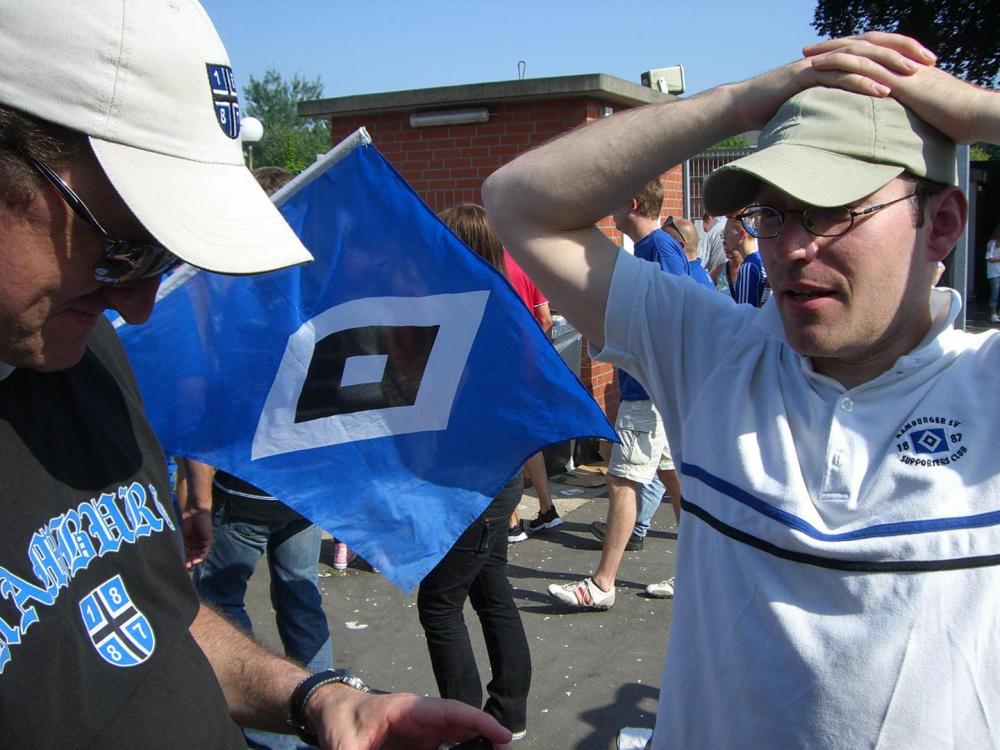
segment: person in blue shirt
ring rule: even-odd
[[[674,502],[679,502],[680,489],[662,421],[644,388],[625,371],[618,369],[620,403],[615,427],[621,442],[613,447],[607,474],[609,504],[606,524],[592,523],[591,532],[603,541],[601,559],[593,576],[563,584],[551,584],[548,588],[549,595],[557,601],[579,609],[592,610],[608,610],[614,605],[616,575],[626,547],[630,543],[637,516],[637,489],[659,476]],[[689,276],[688,260],[678,239],[661,229],[660,222],[664,192],[658,180],[653,180],[612,214],[616,227],[634,242],[634,257],[655,263],[666,273],[683,276]]]
[[[766,272],[757,249],[757,240],[746,231],[740,220],[732,217],[727,220],[723,236],[723,246],[727,256],[726,275],[731,296],[739,304],[744,303],[759,307],[766,301],[768,285]],[[731,271],[731,267],[735,262],[738,269],[734,276]]]
[[[715,287],[699,258],[699,236],[693,221],[668,216],[661,228],[681,245],[687,259],[689,273],[692,280],[707,286],[714,291]],[[636,522],[632,533],[625,546],[626,551],[638,551],[642,549],[651,524],[652,519],[662,500],[666,489],[657,475],[651,481],[638,487]],[[607,523],[596,521],[590,525],[591,533],[603,542],[606,536]],[[680,518],[680,501],[679,492],[674,492],[670,497],[676,519]],[[669,591],[671,597],[673,590],[673,578],[657,586],[655,596],[660,597],[663,590]]]
[[[703,264],[698,252],[699,246],[697,230],[692,221],[685,219],[668,216],[663,226],[663,230],[680,243],[687,259],[689,274],[693,280],[714,290],[715,286]]]

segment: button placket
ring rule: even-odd
[[[822,486],[820,492],[820,498],[825,502],[845,506],[851,505],[852,497],[851,457],[848,453],[848,443],[845,433],[845,428],[856,419],[854,415],[856,404],[850,396],[841,396],[836,403],[836,407],[832,414],[826,453],[827,459]]]

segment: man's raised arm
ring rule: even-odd
[[[826,69],[801,60],[740,83],[722,86],[688,99],[629,110],[575,130],[521,156],[491,175],[483,186],[484,202],[494,229],[516,259],[562,313],[597,346],[603,345],[603,321],[615,256],[613,244],[594,224],[663,172],[727,136],[762,126],[788,97],[812,85],[831,85],[870,95],[885,96],[891,89],[871,76],[885,69],[900,77],[914,73],[907,59],[929,64],[934,58],[913,41],[889,34],[894,46],[864,45],[837,56],[835,68]]]
[[[613,243],[593,225],[689,153],[695,153],[740,127],[723,122],[728,92],[720,89],[694,99],[627,111],[576,130],[523,155],[493,174],[484,185],[483,196],[492,226],[511,253],[559,310],[595,344],[602,344],[604,311],[615,256]]]

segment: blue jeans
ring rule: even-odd
[[[665,488],[657,473],[648,484],[639,484],[637,488],[637,517],[634,532],[637,537],[644,538],[647,534],[651,524],[652,517],[660,505],[665,492]]]
[[[230,621],[251,635],[252,627],[244,602],[248,582],[261,556],[266,552],[271,581],[270,593],[278,630],[286,656],[305,665],[311,672],[332,668],[333,659],[328,625],[317,583],[317,567],[320,555],[321,530],[305,519],[280,522],[250,521],[233,516],[221,493],[215,493],[217,508],[214,519],[213,542],[208,558],[195,568],[194,579],[200,598],[218,608]],[[295,737],[248,729],[245,733],[250,748],[308,748]]]
[[[479,518],[467,529],[441,561],[421,582],[417,599],[419,618],[425,632],[431,662],[440,695],[482,708],[513,732],[525,729],[527,700],[531,678],[531,664],[529,647],[507,575],[507,532],[509,515],[518,504],[523,490],[523,481],[519,475],[507,485]],[[463,613],[466,598],[470,599],[480,621],[489,658],[492,678],[486,687],[489,698],[483,707],[481,682]]]

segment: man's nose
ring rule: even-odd
[[[785,262],[809,262],[815,257],[818,250],[818,241],[822,239],[806,230],[801,219],[801,215],[791,215],[783,222],[781,232],[778,237],[763,241],[772,243],[771,254]]]
[[[118,311],[129,324],[140,324],[146,321],[151,314],[161,277],[157,276],[120,286],[109,285],[103,288],[103,293],[109,307]]]

